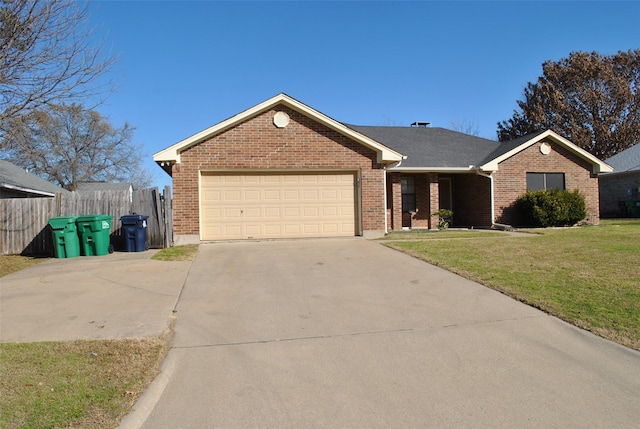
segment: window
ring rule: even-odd
[[[402,212],[416,212],[416,203],[415,186],[414,177],[410,176],[401,177],[402,208]]]
[[[526,173],[527,189],[529,191],[558,189],[561,190],[565,190],[565,177],[564,173]]]

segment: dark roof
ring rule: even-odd
[[[608,164],[614,169],[614,173],[628,172],[633,171],[640,171],[640,144],[637,144],[613,156],[605,161]]]
[[[346,125],[349,127],[406,156],[401,165],[404,168],[469,168],[469,166],[479,166],[503,154],[527,141],[531,136],[521,141],[503,143],[437,127],[406,127],[384,126],[366,126]]]
[[[64,189],[41,178],[5,160],[0,160],[0,187],[14,190],[30,194],[45,195],[69,192]]]
[[[546,131],[542,131],[530,134],[518,138],[503,142],[498,143],[498,147],[483,160],[479,165],[484,164],[512,150],[544,133]]]

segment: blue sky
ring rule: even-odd
[[[452,128],[452,123],[473,124],[481,137],[496,139],[496,122],[510,118],[525,85],[540,76],[544,60],[559,60],[574,51],[597,51],[605,55],[640,47],[640,2],[458,1],[367,2],[363,1],[317,2],[302,1],[260,2],[174,1],[91,1],[91,25],[119,60],[113,74],[120,86],[98,110],[119,127],[126,121],[136,128],[134,142],[144,146],[146,166],[156,173],[156,186],[171,184],[170,177],[152,162],[152,154],[282,92],[341,122],[362,125],[407,125],[415,121],[430,121],[434,127]]]

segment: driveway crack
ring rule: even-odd
[[[544,315],[513,318],[500,319],[462,323],[406,328],[402,328],[386,330],[355,332],[339,334],[320,335],[272,339],[257,340],[234,342],[217,343],[185,346],[175,346],[174,349],[191,349],[254,345],[302,341],[332,339],[351,337],[380,335],[398,333],[427,331],[441,329],[448,329],[460,327],[500,323],[522,320],[543,318],[549,316],[545,314]]]

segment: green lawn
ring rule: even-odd
[[[535,230],[536,234],[523,237],[511,237],[507,234],[486,236],[468,235],[468,239],[434,240],[419,239],[384,242],[389,246],[405,252],[479,282],[585,329],[627,346],[640,350],[640,220],[603,221],[600,227],[591,227]]]
[[[120,420],[130,411],[135,401],[158,373],[160,363],[166,352],[165,340],[161,338],[136,339],[0,344],[0,428],[115,428]]]

